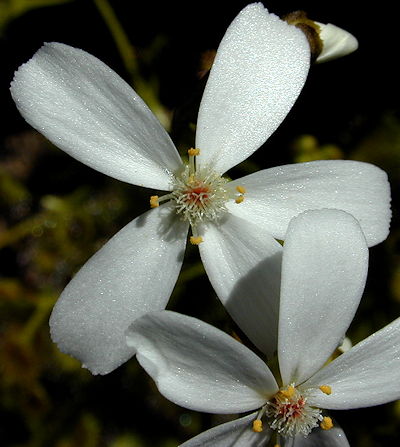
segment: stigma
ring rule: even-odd
[[[196,163],[196,158],[200,153],[199,149],[192,148],[188,150],[188,163],[174,176],[172,190],[170,193],[163,196],[151,196],[150,201],[150,207],[154,208],[159,206],[161,202],[169,200],[173,206],[176,213],[182,220],[189,222],[192,228],[193,235],[190,240],[191,244],[198,245],[203,241],[202,237],[198,234],[198,228],[199,224],[210,222],[218,222],[227,211],[226,205],[229,200],[239,204],[244,201],[246,189],[242,186],[237,186],[233,189],[229,184],[229,180],[214,172],[210,166],[197,168]]]

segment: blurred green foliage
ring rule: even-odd
[[[189,411],[172,404],[161,396],[134,359],[107,376],[93,376],[75,360],[59,352],[49,337],[48,319],[52,308],[63,287],[90,256],[124,225],[148,207],[149,191],[123,184],[91,171],[68,157],[27,126],[24,130],[5,135],[3,143],[5,151],[0,160],[0,258],[2,265],[0,281],[0,446],[20,447],[172,447],[208,428],[235,416],[207,415]],[[391,234],[387,241],[371,250],[370,274],[364,298],[349,335],[354,344],[398,316],[400,309],[400,229],[397,213],[400,170],[400,119],[394,111],[384,110],[355,138],[328,138],[297,130],[290,138],[272,139],[268,154],[261,151],[236,168],[238,175],[272,165],[276,161],[288,163],[314,160],[347,158],[375,163],[387,171],[393,187],[394,216]],[[94,0],[95,10],[103,22],[131,83],[175,137],[177,146],[184,148],[191,145],[194,127],[193,110],[197,110],[199,94],[194,94],[181,103],[175,113],[162,101],[157,66],[162,50],[172,42],[162,32],[139,50],[131,44],[128,33],[113,8],[113,2]],[[169,306],[175,310],[201,318],[235,335],[243,336],[229,319],[205,277],[196,249],[188,246],[184,266]],[[400,403],[396,402],[382,407],[334,413],[335,417],[345,430],[353,446],[361,447],[395,445],[400,427]],[[60,0],[46,1],[0,0],[0,32],[28,10],[67,2]],[[215,49],[198,54],[198,75],[196,87],[200,92]]]
[[[52,6],[59,4],[65,3],[72,0],[0,0],[0,36],[8,24],[8,23],[22,15],[28,11],[31,10],[43,7]]]

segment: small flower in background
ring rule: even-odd
[[[155,381],[160,392],[178,405],[198,411],[216,413],[239,413],[258,409],[257,412],[207,431],[182,445],[186,447],[213,446],[262,447],[270,440],[277,446],[349,446],[342,430],[336,426],[324,410],[350,409],[376,405],[396,400],[400,397],[400,318],[356,345],[330,363],[326,363],[336,348],[341,344],[361,299],[367,275],[368,263],[368,248],[362,231],[358,223],[351,215],[339,210],[316,210],[305,212],[292,220],[289,226],[283,250],[279,320],[278,357],[280,373],[273,374],[263,361],[245,346],[221,331],[196,319],[168,311],[150,313],[133,322],[127,334],[127,343],[136,350],[138,361]]]
[[[233,317],[252,337],[259,348],[270,355],[276,350],[281,246],[276,240],[284,239],[289,220],[306,209],[339,208],[351,213],[359,220],[370,246],[387,238],[390,217],[390,193],[386,173],[369,164],[349,161],[325,161],[283,166],[261,171],[230,182],[221,175],[249,156],[263,144],[285,118],[303,87],[309,67],[310,51],[307,41],[299,30],[266,11],[261,4],[251,4],[241,12],[228,29],[219,47],[200,106],[196,135],[196,149],[188,150],[189,162],[183,163],[168,135],[138,95],[106,65],[84,51],[57,43],[47,44],[17,71],[10,91],[21,113],[27,121],[60,148],[91,167],[120,180],[170,192],[164,196],[152,195],[150,202],[153,209],[128,224],[85,264],[65,289],[55,307],[50,321],[52,337],[61,350],[77,358],[94,373],[106,374],[130,358],[135,350],[125,344],[125,331],[133,320],[148,312],[164,309],[180,271],[189,225],[192,229],[191,243],[198,245],[206,271],[219,297]],[[268,272],[260,280],[259,271]]]
[[[317,58],[316,62],[319,63],[325,62],[348,55],[357,50],[358,46],[358,41],[352,34],[341,28],[329,23],[327,24],[316,22],[320,29],[320,37],[323,43],[323,50]]]
[[[303,31],[309,41],[312,59],[317,63],[327,62],[347,55],[357,50],[358,46],[358,41],[352,34],[345,30],[330,23],[325,24],[309,19],[304,11],[295,11],[284,16],[283,19],[292,25],[297,27]]]

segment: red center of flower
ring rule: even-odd
[[[189,190],[185,192],[186,197],[185,198],[187,202],[190,202],[196,204],[201,203],[208,199],[209,197],[209,188],[203,185],[201,186],[194,187]]]
[[[302,416],[302,412],[305,406],[305,402],[303,398],[298,399],[300,400],[294,402],[280,403],[278,408],[279,408],[278,412],[282,417],[287,418],[296,418]]]
[[[266,413],[269,418],[269,422],[270,428],[285,436],[293,437],[299,434],[306,436],[323,420],[320,409],[310,406],[307,401],[307,396],[301,392],[292,384],[278,391],[267,404],[266,409]]]

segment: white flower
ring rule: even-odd
[[[25,119],[56,145],[87,165],[120,180],[170,192],[167,196],[151,197],[152,206],[161,205],[136,218],[116,235],[84,265],[64,290],[53,311],[50,321],[52,338],[63,351],[77,358],[94,373],[106,374],[129,359],[134,351],[125,344],[125,330],[134,319],[150,311],[164,309],[179,274],[190,224],[208,275],[219,297],[235,319],[257,339],[259,348],[271,354],[276,349],[277,315],[281,245],[274,239],[284,239],[289,219],[307,209],[329,207],[344,209],[358,218],[371,246],[386,238],[390,219],[390,194],[386,174],[372,165],[349,161],[326,161],[285,166],[264,170],[232,182],[222,179],[222,174],[246,158],[262,145],[283,120],[298,96],[308,73],[310,53],[306,38],[301,31],[267,12],[261,4],[253,4],[246,7],[230,25],[219,47],[200,106],[196,135],[196,150],[190,151],[190,162],[185,165],[165,130],[135,92],[107,66],[86,52],[58,43],[47,44],[17,71],[11,89],[14,100]],[[258,271],[267,267],[269,277],[259,281]],[[266,329],[260,315],[260,307],[270,320]],[[247,299],[241,299],[244,287]]]
[[[345,56],[357,50],[358,46],[358,41],[352,34],[345,30],[330,23],[324,24],[316,22],[320,28],[319,35],[322,41],[323,47],[321,52],[315,61],[318,63],[326,62],[337,58]]]
[[[186,447],[204,446],[227,447],[259,447],[267,445],[269,439],[283,446],[348,446],[344,433],[338,428],[332,428],[332,420],[323,410],[328,409],[349,409],[381,404],[400,398],[400,318],[358,344],[328,364],[327,360],[341,342],[358,306],[366,280],[368,264],[368,248],[359,224],[351,215],[339,210],[315,210],[305,212],[293,219],[289,226],[283,250],[279,320],[278,357],[280,373],[275,377],[265,363],[245,346],[221,331],[196,319],[168,311],[150,313],[134,322],[127,333],[127,343],[136,350],[138,361],[155,381],[161,393],[176,404],[193,410],[215,413],[239,413],[254,410],[258,411],[235,421],[214,428],[183,444]]]

